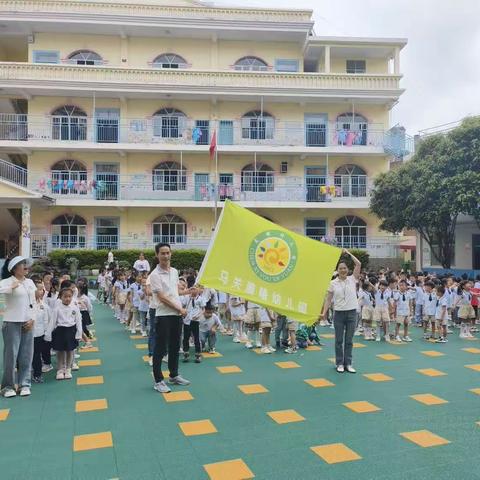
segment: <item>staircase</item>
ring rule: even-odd
[[[0,179],[2,179],[20,186],[27,187],[27,175],[28,171],[24,168],[13,164],[13,163],[0,159]]]

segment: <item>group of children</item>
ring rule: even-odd
[[[413,324],[424,329],[423,339],[446,344],[448,335],[453,333],[452,328],[459,328],[459,338],[471,338],[478,330],[476,326],[479,322],[478,309],[478,300],[480,296],[480,276],[474,281],[467,278],[455,278],[451,276],[438,277],[421,273],[410,275],[380,272],[378,276],[363,274],[358,287],[359,305],[357,335],[363,335],[365,340],[387,341],[408,342],[413,341],[409,335],[409,326]]]
[[[43,383],[43,374],[53,370],[52,355],[56,357],[56,380],[67,380],[72,379],[72,372],[79,369],[77,361],[79,357],[78,348],[81,341],[86,348],[91,347],[92,334],[89,329],[92,324],[92,305],[88,290],[88,284],[87,279],[79,279],[76,284],[70,280],[69,275],[64,275],[59,278],[54,278],[52,274],[46,273],[42,276],[32,275],[31,279],[36,286],[34,310],[34,349],[32,365],[32,382],[37,383]]]

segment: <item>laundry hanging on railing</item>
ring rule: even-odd
[[[44,190],[47,186],[49,190],[53,192],[59,192],[65,190],[75,191],[78,193],[83,193],[90,192],[94,190],[98,191],[102,191],[106,190],[107,186],[106,182],[102,180],[92,180],[88,182],[84,180],[59,180],[55,179],[51,180],[40,179],[38,182],[38,186],[40,190]]]
[[[324,186],[320,186],[320,193],[323,195],[330,194],[328,195],[335,196],[340,194],[339,189],[338,187],[331,185],[330,186],[322,185]]]

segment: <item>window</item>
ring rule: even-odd
[[[96,220],[96,248],[99,250],[104,250],[119,249],[119,221],[118,217],[97,217]]]
[[[337,187],[337,196],[346,197],[366,197],[367,193],[367,178],[366,173],[363,169],[356,165],[345,165],[340,167],[335,171],[334,182],[335,187]]]
[[[68,63],[79,65],[103,65],[104,62],[101,56],[94,52],[89,50],[80,50],[73,53],[68,57],[67,62]]]
[[[305,234],[306,236],[315,240],[320,240],[325,239],[327,232],[327,227],[326,220],[322,219],[306,219],[305,224]]]
[[[361,74],[366,73],[366,61],[364,60],[347,60],[346,63],[346,73],[353,74]]]
[[[52,114],[52,138],[55,140],[74,140],[72,141],[86,140],[87,136],[87,116],[85,112],[76,106],[70,105],[65,105],[55,110]]]
[[[184,58],[176,54],[172,53],[165,53],[160,55],[155,58],[152,64],[153,66],[158,68],[173,69],[187,68],[188,64]]]
[[[299,64],[298,60],[292,59],[277,59],[275,62],[275,70],[279,72],[298,72],[299,68]]]
[[[86,248],[86,221],[81,217],[77,215],[69,215],[65,214],[57,217],[52,221],[52,247],[59,249],[71,249]]]
[[[366,248],[367,239],[366,236],[366,223],[358,217],[354,216],[343,216],[335,222],[335,238],[338,245],[344,248]]]
[[[337,117],[336,128],[336,137],[338,145],[354,146],[355,145],[367,145],[368,120],[364,116],[354,113],[343,113]]]
[[[51,169],[51,191],[54,193],[66,195],[71,194],[81,194],[85,195],[87,192],[87,169],[83,164],[75,160],[65,159],[54,164]]]
[[[243,168],[241,175],[241,188],[242,192],[274,192],[274,172],[272,168],[265,164],[257,164],[259,165],[250,164]]]
[[[234,178],[232,173],[219,173],[219,200],[224,201],[227,199],[233,200],[234,195],[234,191],[233,186]]]
[[[257,110],[251,111],[245,114],[242,119],[242,138],[245,139],[258,140],[273,139],[274,135],[274,118],[268,113]]]
[[[152,171],[153,191],[182,191],[186,190],[186,168],[175,162],[162,162],[155,167]]]
[[[192,139],[195,144],[200,145],[209,145],[209,120],[195,120],[195,126],[192,132]]]
[[[165,138],[178,138],[182,136],[185,127],[186,117],[184,113],[176,109],[170,108],[163,108],[155,113],[153,117],[153,130],[154,136]]]
[[[60,62],[60,55],[59,51],[50,51],[38,50],[34,50],[33,53],[33,63],[40,63],[55,64]]]
[[[247,56],[240,59],[235,63],[234,68],[235,70],[246,71],[267,71],[269,67],[267,63],[261,59],[256,57],[251,56]]]
[[[152,222],[153,238],[153,243],[157,243],[182,244],[186,243],[187,239],[187,225],[184,219],[175,215],[164,215],[159,217]]]
[[[321,191],[321,187],[326,185],[327,176],[326,167],[324,166],[317,167],[306,167],[305,172],[306,194],[306,202],[325,202],[325,195]]]

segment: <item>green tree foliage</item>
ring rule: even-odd
[[[446,134],[433,135],[421,141],[413,158],[399,168],[380,175],[375,181],[371,199],[370,208],[380,219],[382,229],[396,234],[404,229],[415,229],[429,245],[432,253],[444,268],[450,268],[454,252],[455,230],[459,215],[472,215],[480,226],[480,116],[464,120],[460,126]]]

